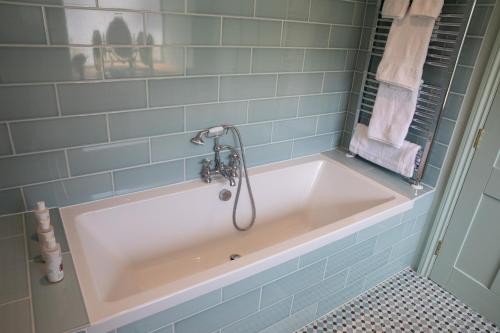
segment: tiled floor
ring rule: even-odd
[[[296,332],[297,333],[368,332],[488,332],[500,332],[499,328],[487,320],[433,282],[419,276],[411,270],[407,269],[366,293],[356,298]]]

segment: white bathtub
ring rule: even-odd
[[[246,232],[237,232],[232,225],[233,199],[224,203],[217,195],[222,188],[229,188],[227,182],[215,181],[209,185],[199,181],[195,181],[69,207],[60,210],[91,325],[90,331],[105,331],[147,316],[262,271],[320,247],[411,208],[414,202],[399,194],[323,155],[309,157],[255,168],[249,171],[257,209],[257,219],[253,228]],[[251,215],[246,191],[242,191],[239,217],[243,225]],[[239,260],[230,261],[229,256],[235,253],[242,255]]]

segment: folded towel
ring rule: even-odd
[[[369,139],[367,134],[368,129],[365,125],[358,123],[356,127],[355,132],[351,140],[349,149],[352,153],[357,154],[366,159],[381,166],[398,173],[406,177],[411,177],[414,173],[416,157],[420,148],[418,145],[405,141],[400,149],[390,146],[380,142]]]
[[[414,16],[420,16],[427,17],[435,19],[440,15],[442,8],[444,4],[444,0],[413,0],[409,14],[409,15]]]
[[[418,91],[411,91],[407,89],[391,85],[384,83],[380,83],[368,129],[368,138],[379,141],[397,148],[401,148],[413,118],[417,103]]]
[[[382,59],[378,67],[376,78],[377,80],[402,87],[414,91],[418,91],[429,44],[435,22],[433,18],[406,15],[404,19],[400,20],[394,20],[391,27]]]
[[[386,18],[401,19],[406,15],[407,10],[409,6],[409,0],[385,0],[383,5],[382,12],[382,17]]]

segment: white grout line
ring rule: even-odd
[[[51,44],[49,35],[48,28],[47,20],[45,7],[41,7],[42,17],[44,32],[46,40],[46,44],[49,45]]]
[[[306,61],[307,49],[304,49],[303,59],[301,68],[301,72],[304,72],[305,64]]]
[[[109,114],[106,114],[105,120],[106,122],[106,133],[108,141],[109,144],[111,141],[111,136],[110,125]]]
[[[187,158],[183,159],[183,180],[186,181],[187,173]]]
[[[30,306],[31,329],[32,333],[35,333],[35,323],[34,308],[32,298],[31,280],[30,273],[29,257],[28,244],[26,224],[26,220],[24,214],[22,217],[23,234],[25,254],[26,270],[26,274],[28,289],[29,302]]]
[[[219,37],[219,45],[220,45],[224,44],[222,43],[223,39],[223,23],[224,19],[222,16],[220,19],[220,25],[219,30],[220,28]]]
[[[284,33],[284,22],[286,21],[281,21],[281,28],[280,43],[280,47],[281,47],[285,44],[283,39]]]
[[[278,88],[279,74],[276,74],[276,78],[275,87],[274,97],[277,97],[278,95]]]
[[[217,76],[217,85],[218,83],[217,90],[217,102],[221,102],[220,98],[221,96],[221,75]]]
[[[271,123],[271,132],[270,134],[271,142],[273,142],[274,130],[275,126],[275,122],[273,120]]]
[[[333,23],[330,27],[328,36],[327,43],[328,47],[329,47],[334,43],[330,43],[332,34],[332,32],[334,28]]]
[[[310,17],[311,13],[312,1],[314,0],[309,0],[309,6],[308,11],[307,22],[310,22]]]
[[[78,9],[91,10],[100,10],[115,11],[118,9],[129,12],[133,12],[142,11],[158,13],[180,13],[177,11],[162,11],[138,10],[122,8],[112,7],[100,7],[99,2],[101,0],[96,0],[97,6],[73,5],[46,4],[43,5],[47,7],[60,8],[62,7]],[[9,4],[26,6],[35,7],[39,7],[42,5],[39,3],[22,3],[22,4],[17,1],[11,0],[0,0],[0,4]],[[345,2],[356,3],[360,3],[364,4],[366,2],[363,0],[344,0]],[[492,7],[492,4],[484,3],[486,4],[478,4],[478,6],[486,7]],[[465,7],[465,4],[461,3],[451,4],[448,5]],[[444,4],[446,6],[449,4]]]
[[[168,46],[168,47],[175,48],[187,47],[194,48],[261,48],[265,49],[270,48],[297,49],[337,50],[357,50],[352,48],[327,47],[309,46],[294,46],[264,45],[242,44],[241,45],[223,44],[222,45],[216,44],[209,44],[205,45],[201,44],[196,45],[190,44],[177,44],[173,45],[163,44],[146,45],[150,48],[160,48]],[[48,45],[44,44],[24,44],[0,43],[0,47],[13,47],[21,49],[26,48],[26,49],[35,48],[52,49],[59,48],[57,49],[66,48],[70,49],[74,48],[81,49],[83,48],[88,49],[119,48],[119,47],[134,48],[139,47],[144,48],[144,45],[127,44],[110,44],[102,45],[80,44],[76,43],[72,44],[52,44]],[[113,79],[116,80],[120,80],[145,79],[138,77],[131,77],[129,78],[125,78]],[[473,68],[473,66],[460,64],[461,67]],[[86,82],[93,81],[90,79],[88,80],[82,80],[77,82]],[[33,84],[40,84],[40,82],[38,81]],[[55,81],[62,83],[67,81]]]
[[[58,89],[58,85],[56,82],[54,85],[53,83],[55,97],[56,101],[56,105],[58,116],[61,117],[62,115],[62,111],[60,101],[59,93]]]
[[[151,108],[150,103],[149,85],[149,80],[147,80],[149,79],[145,80],[145,87],[146,91],[145,89],[146,103],[146,108],[150,109]]]
[[[113,172],[111,172],[111,180],[112,192],[115,193],[116,193],[115,178],[115,173]]]
[[[292,316],[292,312],[294,301],[295,295],[297,294],[293,294],[292,296],[292,300],[290,306],[289,314],[288,317]]]
[[[151,138],[148,138],[148,144],[149,160],[149,164],[153,163],[152,162],[152,142]]]
[[[20,188],[21,198],[25,209],[28,210],[28,207],[25,192],[24,194],[24,189],[22,188]]]
[[[183,52],[184,54],[183,59],[184,65],[183,63],[184,68],[183,66],[184,71],[183,72],[185,77],[189,76],[188,75],[187,73],[188,61],[188,47],[183,47]]]
[[[299,114],[300,104],[302,98],[300,95],[297,102],[296,113],[296,114],[295,118],[299,118]]]
[[[246,114],[246,122],[248,125],[249,121],[249,117],[250,103],[250,99],[247,103]]]
[[[1,307],[12,304],[23,301],[30,300],[30,296],[28,294],[28,296],[20,298],[13,300],[8,301],[4,303],[1,303],[0,306]],[[22,237],[22,235],[18,235],[14,237],[2,238],[3,239],[8,239],[13,238]],[[28,262],[27,259],[26,261]],[[29,280],[28,283],[29,285]]]
[[[9,140],[11,150],[13,155],[16,155],[16,152],[13,139],[12,132],[10,127],[10,123],[6,123],[6,127]]]
[[[249,74],[253,72],[253,62],[254,52],[254,48],[251,48],[250,51],[250,61]]]
[[[181,107],[183,108],[183,132],[188,132],[187,129],[187,115],[186,106]],[[153,135],[151,138],[154,137]]]
[[[260,286],[260,289],[259,298],[258,306],[259,312],[262,308],[262,298],[263,290],[263,286]]]
[[[348,66],[349,60],[349,56],[351,52],[347,50],[346,55],[344,62],[344,71],[349,71],[347,67],[348,67],[347,64]],[[357,54],[358,50],[357,50],[353,53],[356,54]]]
[[[319,262],[322,260],[326,259],[325,265],[323,273],[323,278],[321,279],[325,280],[326,276],[327,270],[328,265],[330,256],[325,257],[327,258],[321,258],[323,259],[316,261]],[[355,245],[354,243],[353,245]]]
[[[68,149],[64,149],[64,153],[65,159],[66,169],[68,177],[68,178],[72,178],[71,173],[69,159],[68,153]]]

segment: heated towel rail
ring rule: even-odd
[[[466,3],[457,5],[455,1],[446,1],[441,14],[437,19],[432,35],[424,67],[423,83],[420,88],[417,103],[416,111],[409,130],[407,140],[423,146],[417,157],[415,172],[413,176],[407,179],[411,184],[420,184],[423,176],[428,157],[443,107],[450,89],[451,82],[457,65],[457,61],[472,14],[476,4],[476,0],[470,0]],[[375,78],[376,71],[383,54],[388,34],[392,23],[392,19],[381,18],[381,9],[384,1],[379,1],[377,21],[371,37],[371,46],[362,86],[356,114],[358,121],[367,125],[369,123],[378,89],[378,83]]]

